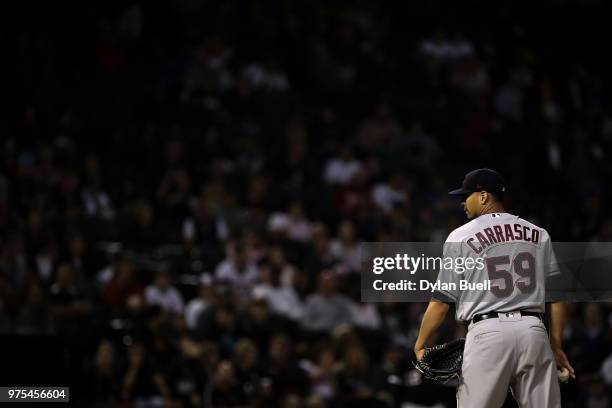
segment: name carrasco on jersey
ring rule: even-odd
[[[476,254],[480,254],[485,249],[493,244],[517,241],[531,242],[536,244],[539,243],[540,235],[540,231],[537,229],[533,229],[526,225],[516,223],[514,224],[507,224],[495,225],[483,229],[466,240],[466,242]]]

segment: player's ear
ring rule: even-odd
[[[479,194],[479,199],[481,204],[485,204],[487,201],[488,197],[488,193],[485,191],[481,191]]]

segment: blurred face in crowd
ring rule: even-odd
[[[356,345],[354,346],[350,346],[346,352],[345,359],[346,366],[350,371],[357,372],[363,372],[367,370],[368,364],[368,360],[367,355],[365,351],[361,346]]]
[[[114,350],[112,345],[108,340],[104,340],[100,342],[97,350],[96,355],[95,361],[97,366],[101,368],[111,366],[114,360]]]
[[[285,256],[283,250],[280,246],[273,246],[270,250],[270,261],[272,265],[279,267],[283,267],[285,263]]]
[[[287,339],[283,336],[277,336],[272,338],[270,342],[269,350],[269,354],[272,361],[279,362],[285,361],[287,359],[289,352],[289,344]]]
[[[144,347],[142,343],[135,343],[128,347],[128,357],[131,363],[134,364],[139,364],[144,359],[145,351]]]
[[[270,284],[272,284],[272,279],[271,268],[269,265],[265,264],[260,267],[260,279],[261,283]]]
[[[313,240],[322,239],[328,239],[328,234],[327,227],[323,224],[319,222],[315,223],[313,223],[311,229],[311,236]]]
[[[216,380],[216,386],[220,388],[226,388],[231,387],[234,383],[235,379],[234,374],[234,369],[232,363],[228,361],[222,361],[218,366],[215,374]]]
[[[386,363],[390,365],[395,366],[400,363],[401,357],[402,357],[401,350],[399,347],[391,347],[386,351],[385,356],[384,358]]]
[[[32,209],[29,213],[28,215],[27,222],[30,229],[34,231],[39,230],[42,224],[42,216],[39,210],[35,209]]]
[[[238,363],[241,367],[246,368],[252,367],[256,364],[258,356],[256,347],[254,343],[250,340],[246,339],[242,339],[236,344],[235,349],[235,353]]]
[[[349,221],[344,221],[341,225],[339,231],[339,235],[340,239],[344,242],[351,242],[354,240],[355,234],[354,228],[352,223]]]
[[[233,313],[229,309],[223,308],[219,308],[216,312],[215,316],[215,320],[217,324],[221,329],[226,330],[232,330],[234,326],[235,321],[235,317]]]
[[[152,222],[153,218],[153,211],[152,207],[148,204],[147,205],[146,203],[139,206],[136,215],[139,222],[141,226],[146,226],[150,224]]]
[[[302,399],[299,395],[291,394],[286,396],[283,402],[282,407],[283,408],[301,408],[303,407],[303,403]]]
[[[127,283],[131,281],[134,273],[134,267],[132,263],[126,260],[120,260],[117,265],[117,279],[123,283]]]
[[[335,363],[335,358],[333,350],[330,348],[324,348],[320,353],[318,357],[318,361],[317,362],[320,368],[324,370],[331,370],[333,367]]]
[[[29,287],[27,299],[27,303],[31,305],[41,305],[43,302],[44,297],[42,288],[39,284],[35,283],[29,286]]]
[[[305,407],[308,408],[326,408],[327,406],[326,402],[321,398],[322,397],[312,395],[308,397],[305,403]]]
[[[179,344],[181,352],[186,358],[194,359],[200,357],[202,352],[202,349],[200,345],[192,340],[186,336],[185,336],[180,339]]]
[[[214,293],[212,283],[201,283],[199,289],[199,297],[204,300],[208,302],[212,302],[214,297]]]
[[[251,305],[249,309],[250,313],[252,319],[259,322],[265,321],[269,317],[269,313],[268,306],[266,300],[262,299],[256,299],[251,302]]]
[[[202,362],[204,367],[208,373],[211,373],[213,369],[217,366],[220,360],[220,352],[219,347],[216,343],[209,341],[202,343],[201,348]]]
[[[289,212],[291,218],[295,220],[299,220],[303,218],[303,208],[300,202],[293,202],[290,207]]]
[[[602,323],[601,312],[600,307],[595,303],[590,303],[586,305],[584,312],[584,317],[585,323],[589,326],[598,326]]]
[[[179,162],[183,154],[183,145],[180,141],[176,140],[171,140],[166,144],[166,148],[164,150],[166,157],[167,163],[173,164]]]
[[[170,275],[166,272],[159,272],[156,278],[156,286],[160,289],[165,290],[169,288],[171,283]]]
[[[188,173],[183,169],[179,170],[175,173],[175,185],[177,189],[181,192],[184,192],[189,189],[190,183],[190,178]]]
[[[335,280],[332,271],[323,271],[319,279],[319,290],[322,294],[326,296],[332,296],[335,292]]]
[[[85,248],[85,244],[84,240],[80,237],[75,237],[71,239],[70,244],[70,252],[71,252],[73,256],[81,256],[84,252]]]
[[[216,283],[212,286],[213,292],[213,303],[219,306],[230,305],[234,303],[234,298],[233,293],[231,287],[225,283],[221,282],[220,283]]]
[[[392,188],[396,189],[400,189],[401,187],[402,181],[402,177],[401,173],[394,173],[389,179],[389,184]]]
[[[57,274],[57,283],[62,286],[67,286],[71,284],[73,276],[71,267],[63,263],[58,269]]]

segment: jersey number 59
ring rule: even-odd
[[[504,280],[504,285],[496,285],[492,283],[491,288],[491,292],[498,297],[506,297],[512,294],[515,286],[524,294],[531,293],[535,288],[536,283],[535,274],[535,259],[531,253],[527,252],[519,252],[511,262],[509,256],[501,256],[486,258],[486,266],[488,274],[491,280]],[[512,268],[519,277],[514,282],[512,273],[506,268],[512,263]]]

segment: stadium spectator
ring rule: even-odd
[[[160,370],[150,358],[146,355],[144,345],[140,342],[136,342],[127,347],[128,363],[122,374],[120,397],[122,401],[131,402],[137,405],[155,406],[156,407],[167,406],[172,404],[172,399],[170,391]]]
[[[287,213],[273,213],[268,220],[268,227],[271,231],[285,235],[288,239],[299,242],[306,242],[310,240],[310,222],[305,218],[302,204],[299,202],[292,202]]]
[[[247,338],[242,338],[236,344],[234,350],[234,364],[236,377],[250,401],[256,400],[260,391],[262,370],[259,353],[257,346],[253,341]]]
[[[303,329],[314,332],[328,332],[341,325],[351,323],[351,317],[350,300],[344,296],[337,293],[336,286],[336,279],[332,271],[324,270],[319,274],[317,291],[306,298],[305,305],[304,316],[302,321]]]
[[[74,278],[74,273],[71,267],[67,264],[63,264],[58,267],[55,281],[50,288],[50,301],[53,306],[57,331],[64,336],[78,336],[82,321],[90,314],[91,306],[80,289],[75,285]]]
[[[205,387],[208,377],[202,362],[204,346],[192,340],[188,336],[184,336],[179,339],[178,350],[179,356],[172,359],[165,372],[168,380],[168,384],[174,396],[176,396],[183,406],[201,406]]]
[[[248,259],[248,254],[243,242],[232,242],[226,246],[226,257],[222,262],[218,264],[215,270],[215,279],[229,283],[240,293],[248,296],[259,276],[259,272],[255,263]]]
[[[145,301],[150,306],[160,306],[164,311],[178,315],[183,313],[184,305],[181,293],[171,284],[171,275],[166,271],[161,271],[156,274],[154,282],[145,288]]]
[[[289,338],[282,334],[277,334],[270,339],[268,347],[268,361],[266,362],[263,375],[268,379],[274,398],[282,398],[291,395],[295,395],[304,396],[307,389],[308,380],[305,372],[299,366],[298,362],[295,357],[293,348]]]
[[[378,399],[374,388],[373,375],[368,358],[366,350],[359,344],[351,344],[344,352],[342,369],[338,376],[338,387],[343,398],[344,403],[351,406],[362,407],[383,407],[384,403]]]
[[[185,308],[185,321],[188,329],[193,330],[196,325],[200,315],[208,308],[212,305],[214,296],[213,281],[210,275],[205,273],[200,276],[198,296],[192,299]]]
[[[327,183],[334,185],[346,185],[350,183],[358,172],[362,169],[362,163],[357,159],[354,156],[353,150],[348,146],[344,146],[339,149],[339,155],[330,159],[325,166],[324,178]]]
[[[261,283],[255,286],[253,293],[253,298],[265,299],[269,307],[272,312],[292,320],[297,321],[301,320],[303,313],[303,306],[299,297],[292,284],[293,276],[288,279],[292,280],[286,285],[281,285],[281,276],[282,272],[275,266],[270,266],[261,268]]]
[[[233,364],[229,361],[224,360],[219,363],[213,379],[209,384],[204,395],[204,407],[238,407],[247,406],[248,400],[241,385],[236,379]]]
[[[337,382],[336,375],[338,369],[333,347],[330,344],[320,343],[313,348],[311,357],[300,362],[300,366],[308,375],[310,382],[310,388],[312,395],[320,398],[325,401],[332,401],[337,392]]]
[[[330,250],[334,257],[340,261],[340,265],[336,268],[344,273],[355,273],[359,272],[361,265],[361,255],[359,242],[357,238],[354,224],[349,220],[345,220],[340,223],[338,230],[337,238],[331,241]]]
[[[403,205],[407,202],[408,196],[407,192],[402,185],[402,176],[397,173],[388,177],[388,179],[384,182],[378,183],[372,190],[372,202],[383,211],[388,214],[392,212],[392,210],[398,206]]]
[[[134,264],[125,258],[121,258],[115,261],[113,269],[109,270],[106,274],[112,276],[101,278],[108,281],[104,289],[104,298],[107,304],[116,310],[121,310],[133,306],[139,307],[141,303],[144,303],[144,286],[137,278]]]
[[[94,401],[94,406],[104,406],[117,403],[119,395],[120,387],[119,369],[114,346],[109,340],[103,339],[98,344],[93,361],[93,365],[89,368],[87,382],[88,390],[92,400]]]
[[[27,292],[25,301],[15,320],[15,332],[22,334],[52,334],[54,331],[54,321],[44,290],[41,284],[33,280],[27,288]]]

